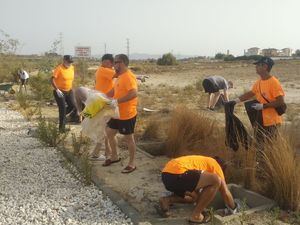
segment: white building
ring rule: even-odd
[[[258,55],[262,54],[261,53],[260,48],[255,47],[251,47],[253,48],[249,48],[245,53],[245,56]]]

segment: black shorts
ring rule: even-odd
[[[21,85],[23,85],[27,84],[28,80],[29,79],[20,79],[21,81]]]
[[[182,174],[173,174],[165,172],[162,173],[162,181],[164,184],[165,188],[169,191],[174,193],[174,194],[183,198],[185,195],[185,191],[193,192],[197,186],[199,180],[201,175],[202,171],[196,170],[189,170]]]
[[[118,130],[120,134],[126,135],[133,134],[134,132],[136,120],[136,116],[132,118],[127,120],[111,119],[107,122],[107,126],[112,129]]]
[[[213,82],[208,79],[204,79],[202,83],[202,85],[205,91],[205,93],[214,93],[219,91],[219,89]]]

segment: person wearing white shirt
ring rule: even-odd
[[[23,87],[25,88],[25,92],[27,93],[27,89],[26,86],[28,82],[29,76],[29,74],[24,70],[20,70],[18,74],[19,74],[19,78],[21,82],[19,90],[19,92],[21,92]]]

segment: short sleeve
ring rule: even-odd
[[[53,72],[53,73],[52,77],[57,78],[58,78],[58,77],[60,73],[60,67],[59,66],[56,68],[55,69]]]
[[[282,87],[279,81],[278,80],[274,80],[273,85],[272,83],[272,87],[270,91],[272,96],[275,98],[279,96],[283,96],[285,95]]]
[[[259,80],[257,80],[252,87],[251,91],[255,94],[256,94],[260,91],[258,89],[259,81]]]
[[[128,76],[128,78],[125,84],[125,87],[127,91],[129,91],[133,89],[137,90],[137,83],[136,78],[132,76]]]

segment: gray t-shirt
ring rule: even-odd
[[[205,79],[208,79],[209,80],[219,88],[219,90],[221,89],[228,90],[229,88],[228,81],[227,83],[226,79],[221,76],[214,75],[216,76],[210,76]]]

